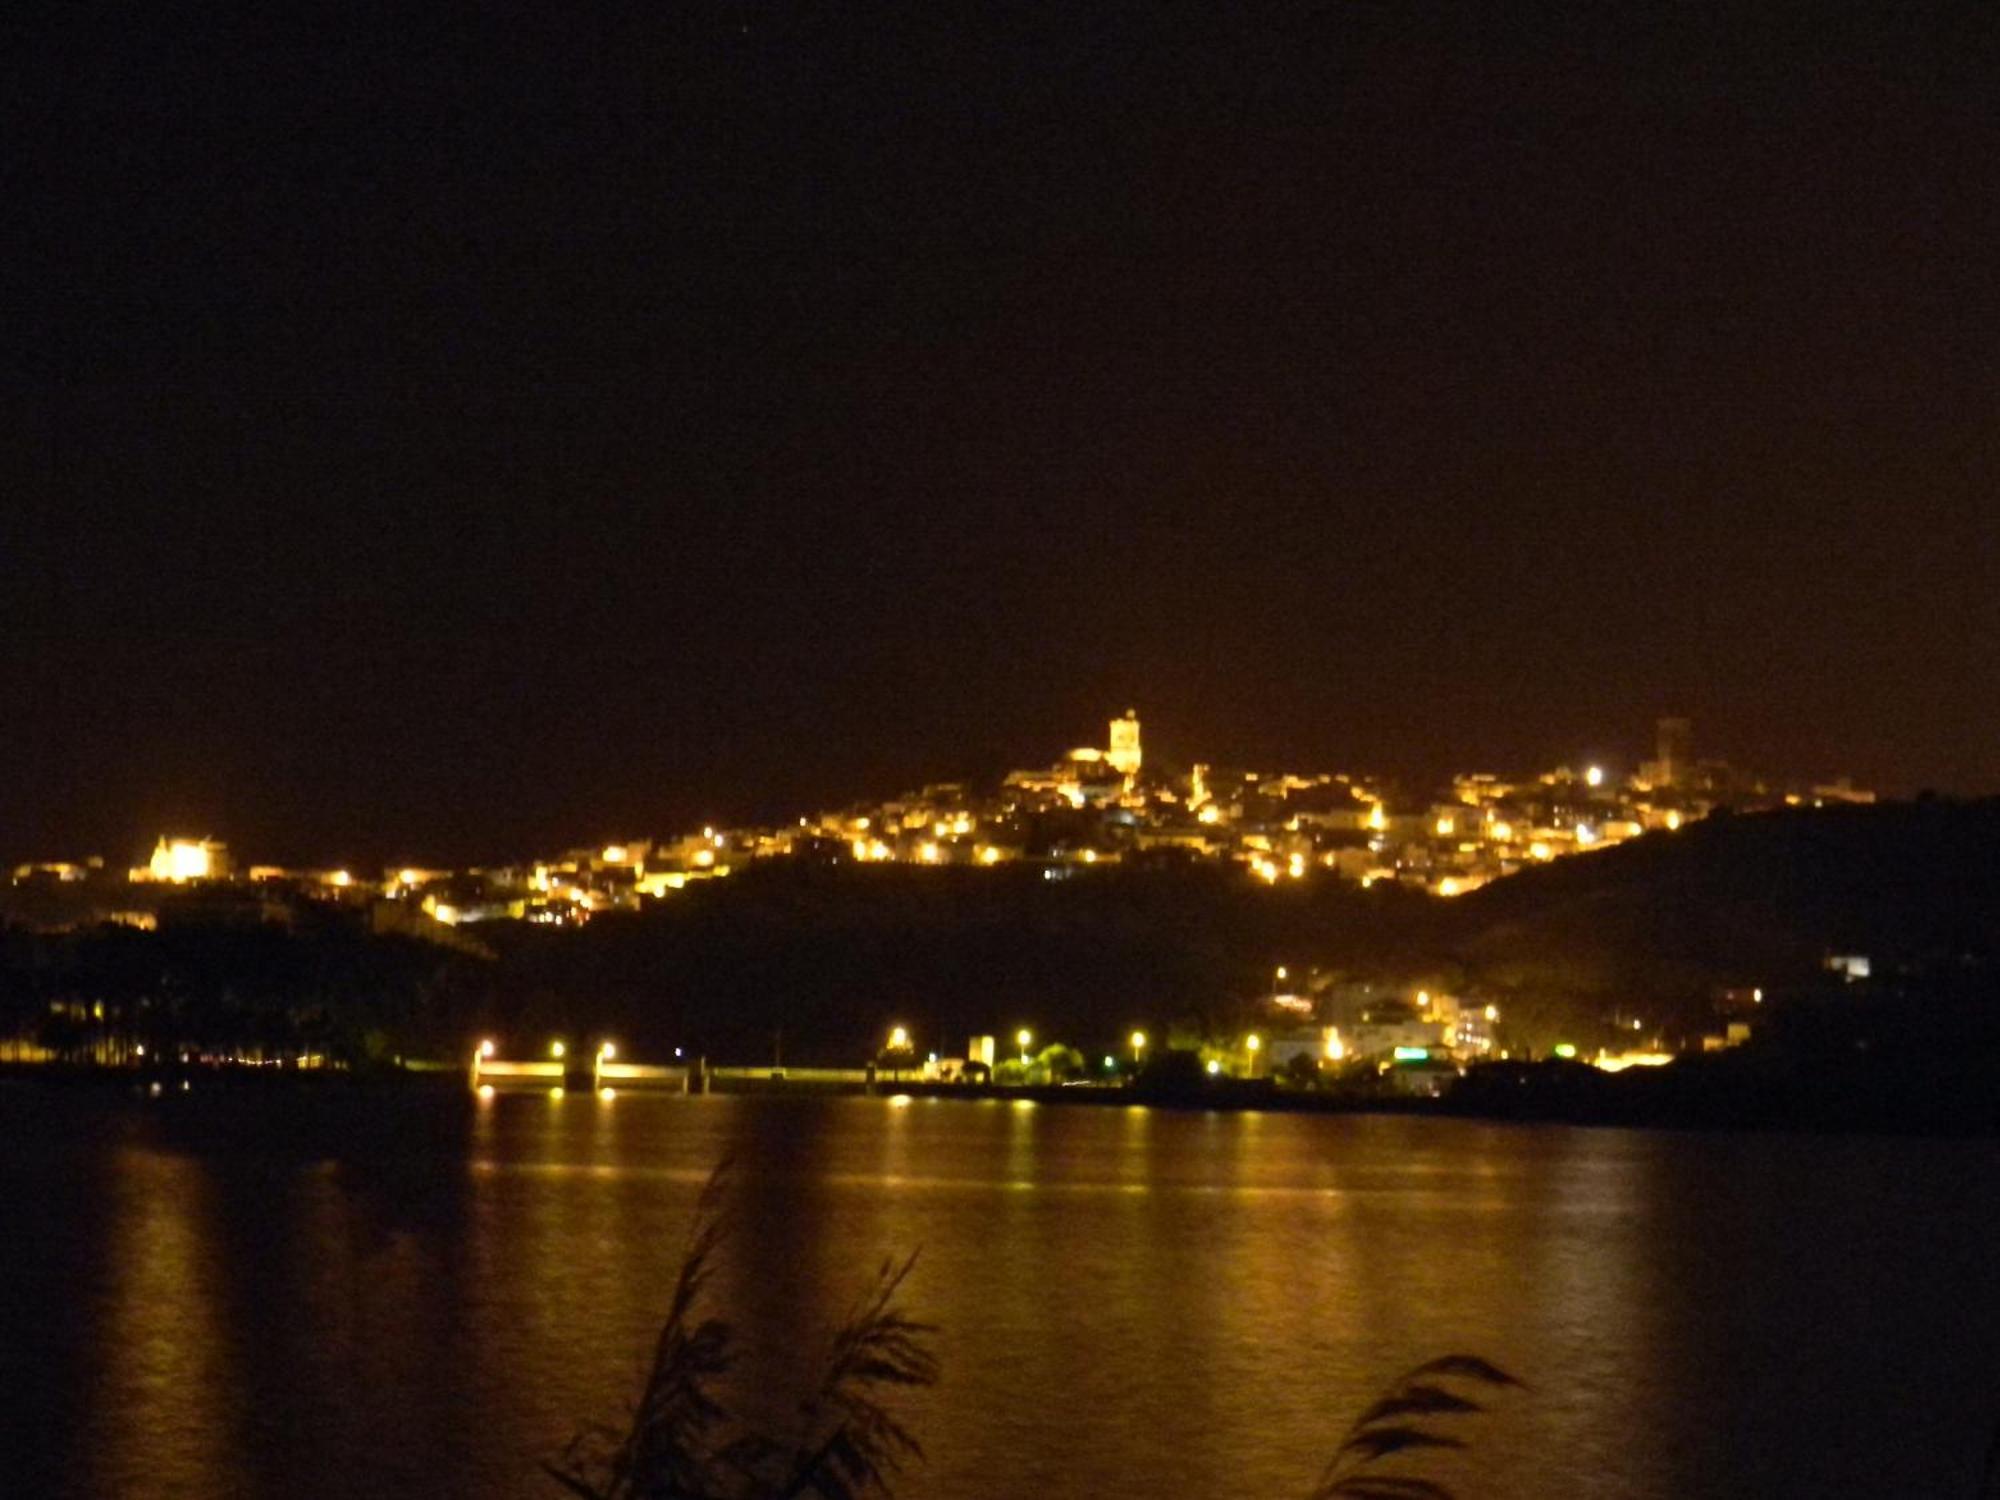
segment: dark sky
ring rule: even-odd
[[[165,827],[216,833],[253,858],[471,858],[812,807],[1049,757],[1136,702],[1154,748],[1181,759],[1422,774],[1452,767],[1534,768],[1587,751],[1636,759],[1660,711],[1692,715],[1700,749],[1771,769],[1971,792],[2000,788],[2000,526],[1992,504],[2000,402],[2000,58],[1990,6],[1246,6],[901,7],[680,3],[225,8],[70,2],[1,38],[0,856],[137,852]]]

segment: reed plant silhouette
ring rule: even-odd
[[[624,1426],[586,1425],[543,1470],[569,1493],[585,1500],[864,1500],[888,1496],[906,1466],[923,1460],[923,1447],[891,1404],[896,1394],[936,1383],[939,1365],[929,1346],[935,1328],[905,1315],[897,1300],[916,1258],[884,1261],[872,1286],[835,1330],[813,1377],[802,1384],[790,1423],[777,1432],[742,1419],[729,1407],[724,1390],[739,1367],[739,1338],[728,1323],[706,1312],[706,1294],[728,1232],[724,1203],[729,1164],[722,1163],[701,1192],[670,1305],[639,1397]],[[1522,1383],[1482,1358],[1458,1353],[1429,1361],[1407,1372],[1350,1426],[1308,1500],[1455,1500],[1445,1483],[1383,1463],[1467,1446],[1437,1424],[1484,1411],[1479,1396]]]
[[[1454,1354],[1430,1360],[1407,1372],[1351,1425],[1308,1500],[1454,1500],[1454,1492],[1439,1480],[1378,1467],[1385,1460],[1468,1446],[1463,1438],[1435,1429],[1439,1420],[1481,1413],[1484,1408],[1473,1392],[1522,1385],[1513,1376],[1477,1356]]]
[[[728,1406],[724,1387],[739,1363],[739,1338],[728,1323],[706,1312],[706,1293],[727,1231],[723,1204],[728,1168],[726,1160],[711,1176],[701,1195],[673,1295],[640,1396],[622,1429],[598,1423],[583,1428],[543,1470],[570,1493],[588,1500],[853,1500],[888,1495],[905,1464],[922,1460],[923,1448],[890,1403],[898,1392],[935,1384],[939,1366],[928,1344],[935,1328],[907,1317],[896,1299],[916,1260],[884,1261],[872,1286],[835,1331],[814,1377],[803,1385],[791,1422],[777,1432],[741,1419]]]

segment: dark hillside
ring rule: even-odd
[[[2000,800],[1924,802],[1727,816],[1522,873],[1462,898],[1443,919],[1438,941],[1472,984],[1527,997],[1557,996],[1579,1005],[1623,1003],[1695,1022],[1718,985],[1760,985],[1775,990],[1813,983],[1830,953],[1869,954],[1878,973],[1991,959],[2000,949]]]

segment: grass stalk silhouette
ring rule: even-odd
[[[705,1312],[706,1293],[727,1231],[723,1206],[729,1162],[719,1164],[701,1193],[673,1294],[642,1389],[624,1428],[588,1424],[542,1469],[561,1487],[584,1500],[858,1500],[887,1495],[905,1464],[923,1459],[922,1445],[890,1404],[896,1392],[935,1384],[939,1366],[928,1344],[936,1329],[906,1316],[896,1301],[916,1257],[884,1262],[871,1289],[835,1331],[817,1375],[801,1395],[790,1432],[780,1434],[749,1425],[729,1410],[722,1387],[737,1365],[738,1337],[730,1324]]]
[[[785,1432],[753,1425],[732,1412],[722,1392],[738,1363],[738,1337],[730,1324],[706,1312],[707,1293],[728,1229],[723,1207],[729,1165],[726,1159],[711,1175],[698,1200],[672,1298],[638,1399],[624,1427],[585,1425],[543,1471],[566,1491],[586,1500],[887,1500],[905,1467],[923,1460],[923,1447],[893,1405],[897,1394],[935,1384],[940,1368],[930,1345],[936,1328],[907,1316],[898,1299],[917,1257],[884,1260],[871,1286],[834,1331],[814,1378],[806,1382]],[[1477,1356],[1454,1353],[1409,1370],[1349,1427],[1308,1500],[1453,1500],[1453,1492],[1440,1481],[1380,1466],[1387,1460],[1465,1448],[1465,1441],[1437,1424],[1485,1410],[1479,1397],[1522,1382]]]
[[[1385,1459],[1443,1449],[1464,1449],[1465,1439],[1434,1429],[1437,1420],[1479,1413],[1485,1408],[1470,1392],[1484,1388],[1521,1387],[1521,1381],[1477,1356],[1453,1353],[1410,1369],[1351,1425],[1308,1500],[1453,1500],[1453,1492],[1441,1482],[1412,1474],[1383,1471],[1375,1466]]]

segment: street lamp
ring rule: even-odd
[[[1134,1059],[1136,1065],[1147,1043],[1146,1033],[1142,1030],[1134,1030],[1131,1034],[1129,1040]]]
[[[616,1048],[614,1044],[607,1041],[602,1044],[599,1050],[599,1060],[608,1062],[614,1059],[616,1055]]]
[[[1023,1062],[1027,1060],[1032,1039],[1032,1032],[1026,1028],[1021,1028],[1016,1035],[1016,1040],[1021,1052]]]
[[[889,1049],[898,1051],[905,1050],[910,1046],[908,1031],[903,1025],[894,1026],[889,1034],[888,1043]]]
[[[483,1039],[478,1046],[478,1056],[483,1059],[490,1059],[496,1055],[496,1043],[491,1039]]]
[[[563,1059],[566,1053],[565,1043],[559,1040],[552,1043],[550,1049],[550,1056],[554,1059],[559,1060]]]

